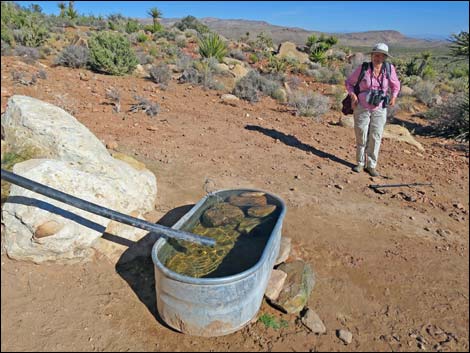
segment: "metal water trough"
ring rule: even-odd
[[[279,253],[282,225],[286,210],[283,200],[272,194],[265,192],[269,203],[274,204],[281,210],[258,262],[250,268],[234,275],[216,278],[195,278],[179,274],[167,268],[164,264],[169,253],[166,239],[160,238],[152,248],[152,258],[155,265],[155,270],[157,309],[162,319],[170,326],[184,333],[197,336],[219,336],[229,334],[242,328],[254,318],[259,309],[276,259]],[[251,189],[238,189],[234,190],[223,190],[209,194],[201,200],[172,227],[178,229],[194,225],[201,215],[218,197],[224,199],[234,193],[260,191]]]
[[[199,236],[194,234],[156,224],[115,211],[73,196],[42,184],[31,180],[11,172],[1,169],[1,178],[6,181],[67,204],[89,212],[106,218],[138,228],[157,233],[167,237],[194,242],[203,245],[215,246],[215,241],[211,238]]]

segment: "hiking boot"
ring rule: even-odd
[[[364,169],[373,177],[378,177],[379,175],[379,174],[376,170],[375,168],[368,167]]]
[[[353,167],[352,170],[357,173],[358,173],[362,172],[364,168],[363,167],[362,165],[357,165]]]

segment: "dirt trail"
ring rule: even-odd
[[[428,350],[468,351],[469,314],[468,195],[468,154],[453,143],[440,139],[416,136],[426,150],[420,153],[413,147],[400,142],[384,139],[378,168],[387,179],[352,173],[355,152],[353,131],[337,125],[338,113],[331,112],[321,122],[293,116],[269,97],[254,105],[242,101],[235,106],[221,104],[218,92],[172,83],[166,91],[160,91],[151,82],[131,77],[112,77],[85,72],[89,80],[80,79],[80,70],[46,67],[47,78],[32,86],[13,85],[10,72],[14,69],[32,72],[39,69],[3,56],[1,102],[3,113],[9,95],[24,94],[63,106],[104,142],[117,141],[118,149],[145,163],[156,174],[158,187],[157,206],[150,218],[170,225],[204,195],[203,186],[206,178],[213,179],[217,189],[247,187],[263,189],[276,194],[285,200],[288,207],[282,234],[293,239],[294,250],[314,268],[317,281],[308,305],[318,313],[327,328],[327,335],[312,335],[290,315],[282,315],[264,302],[259,313],[269,313],[288,321],[288,327],[275,330],[258,322],[228,336],[213,338],[191,337],[172,331],[156,315],[153,270],[150,258],[139,258],[126,266],[113,264],[99,254],[90,262],[73,265],[38,265],[13,261],[2,255],[1,290],[1,351],[193,351],[352,351],[418,351],[422,345]],[[112,106],[105,104],[105,90],[111,86],[123,91],[122,110],[127,110],[135,93],[147,97],[161,104],[161,113],[153,119],[143,114],[113,113]],[[367,187],[370,183],[432,182],[434,186],[391,189],[380,195]],[[348,329],[353,335],[352,343],[345,347],[336,336],[336,329]],[[399,113],[398,118],[409,125],[426,123]]]

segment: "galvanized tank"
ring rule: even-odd
[[[286,210],[285,204],[282,199],[265,191],[269,203],[274,204],[280,208],[280,213],[259,260],[254,266],[242,272],[229,276],[214,278],[196,278],[182,275],[170,270],[163,265],[168,255],[165,250],[166,239],[160,238],[154,245],[152,251],[152,258],[155,265],[155,270],[157,309],[160,316],[168,325],[184,333],[197,336],[219,336],[229,334],[242,328],[254,318],[260,307],[274,264],[279,252],[282,224]],[[208,195],[201,200],[172,227],[176,229],[188,228],[201,216],[202,212],[215,202],[215,196],[225,198],[235,193],[261,191],[252,189],[234,189],[217,191]]]

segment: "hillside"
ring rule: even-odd
[[[211,29],[219,33],[228,39],[237,40],[242,36],[249,32],[251,38],[255,38],[259,33],[263,32],[267,33],[272,37],[275,45],[285,41],[292,41],[299,45],[303,45],[311,34],[320,34],[323,32],[315,31],[309,31],[301,28],[293,27],[285,27],[270,24],[264,21],[256,21],[237,19],[221,19],[206,17],[199,20]],[[392,48],[396,47],[409,48],[433,48],[446,46],[447,42],[436,40],[426,40],[407,37],[397,31],[391,30],[374,31],[345,33],[324,33],[327,35],[334,35],[338,37],[339,41],[339,45],[354,47],[369,47],[378,42],[386,42]],[[171,26],[180,19],[169,18],[160,20],[164,26]],[[143,19],[142,22],[147,23],[151,23],[151,19]]]

